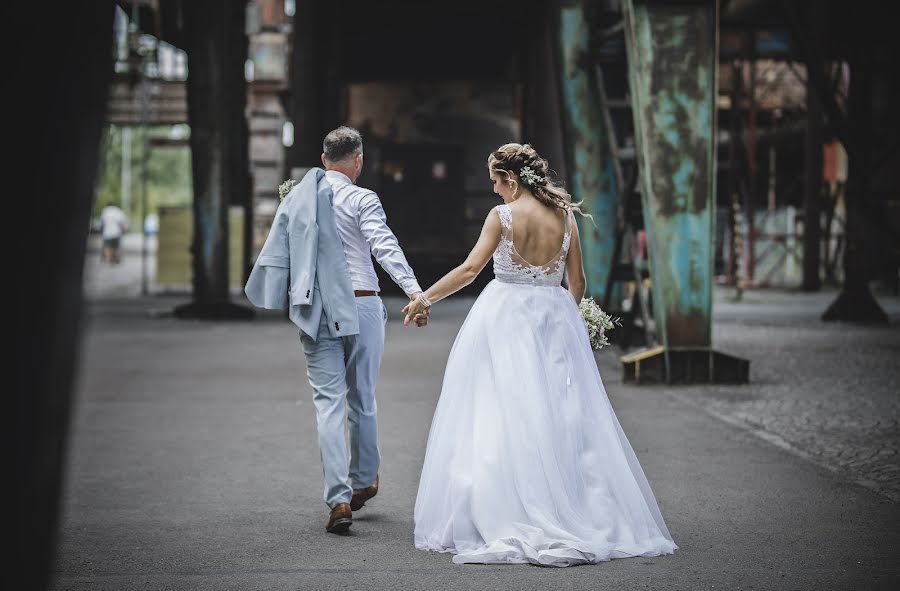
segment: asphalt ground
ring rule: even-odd
[[[425,444],[448,352],[473,299],[454,297],[436,306],[427,329],[404,328],[400,321],[401,299],[386,299],[390,315],[378,397],[382,460],[380,494],[355,515],[351,536],[327,535],[314,410],[296,329],[280,314],[266,314],[251,322],[196,322],[176,320],[167,314],[183,297],[105,297],[88,302],[70,446],[55,582],[56,589],[691,589],[894,589],[900,584],[900,513],[890,477],[878,482],[822,450],[836,446],[896,449],[900,368],[900,300],[882,300],[893,321],[888,328],[865,328],[819,323],[817,306],[827,305],[829,294],[805,295],[761,292],[734,304],[721,293],[715,309],[715,346],[751,359],[751,384],[743,386],[664,387],[623,385],[617,349],[602,350],[596,357],[615,411],[643,466],[679,550],[669,557],[627,559],[564,569],[514,565],[454,565],[448,555],[414,550],[412,513]],[[877,453],[881,473],[897,472],[897,454]],[[849,416],[836,427],[827,420]]]

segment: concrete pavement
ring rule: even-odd
[[[137,296],[141,294],[142,284],[142,276],[146,277],[147,293],[155,293],[160,290],[154,283],[156,272],[156,256],[158,241],[156,236],[143,236],[138,233],[131,233],[123,236],[121,240],[121,261],[117,265],[100,260],[102,245],[101,237],[96,234],[90,235],[87,242],[83,282],[83,292],[86,297],[92,299],[115,297]]]
[[[79,391],[73,420],[60,549],[56,573],[56,589],[799,589],[888,589],[900,584],[900,513],[890,485],[861,487],[859,473],[842,469],[815,446],[872,444],[880,449],[896,449],[900,301],[886,301],[894,325],[881,330],[822,325],[809,311],[817,299],[793,306],[767,295],[739,304],[720,302],[716,309],[716,346],[751,359],[751,385],[738,387],[670,388],[624,386],[615,350],[603,350],[597,357],[612,403],[650,481],[679,550],[674,556],[623,560],[566,569],[508,566],[453,565],[448,555],[419,552],[412,547],[412,511],[426,439],[448,352],[472,299],[451,299],[436,306],[428,329],[404,329],[399,320],[400,300],[387,300],[391,316],[379,393],[379,417],[383,457],[380,494],[356,515],[350,537],[327,535],[311,395],[295,330],[278,313],[246,323],[183,322],[159,315],[183,300],[167,298],[105,300],[88,304]],[[830,404],[851,415],[854,407],[837,401],[858,399],[862,415],[887,415],[886,422],[845,421],[836,439],[827,426]],[[805,430],[819,437],[791,436],[791,420],[761,420],[798,409],[805,413]],[[897,455],[881,454],[880,466],[897,466]],[[829,383],[834,391],[816,398]]]

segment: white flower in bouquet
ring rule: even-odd
[[[621,326],[621,320],[618,318],[614,318],[602,310],[592,298],[583,298],[579,305],[579,310],[585,322],[589,337],[592,349],[598,350],[610,344],[606,335],[606,331],[612,330],[616,326]]]
[[[279,186],[278,191],[280,199],[283,200],[297,183],[298,182],[292,179],[288,179],[283,183]]]

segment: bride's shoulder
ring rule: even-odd
[[[486,223],[492,219],[496,222],[498,222],[505,227],[509,226],[511,222],[511,213],[510,206],[506,204],[500,204],[491,209],[487,216]]]

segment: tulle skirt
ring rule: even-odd
[[[602,383],[579,310],[565,288],[504,283],[494,280],[487,286],[473,306],[459,332],[448,359],[441,395],[433,419],[415,507],[415,546],[420,549],[454,553],[455,563],[530,563],[549,566],[566,566],[626,557],[667,555],[676,549],[642,469],[612,409]]]

